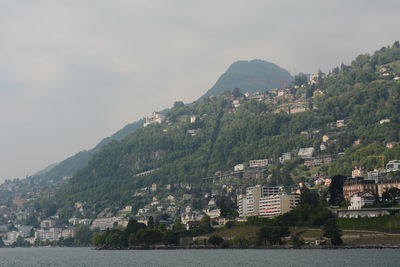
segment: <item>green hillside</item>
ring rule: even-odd
[[[0,185],[0,204],[7,204],[10,200],[17,196],[23,196],[34,193],[52,191],[67,179],[71,177],[76,173],[87,165],[90,159],[107,144],[113,141],[119,141],[143,126],[144,121],[143,119],[136,122],[129,124],[109,137],[105,138],[92,149],[79,152],[76,154],[60,162],[61,163],[52,164],[34,175],[30,176],[25,179],[6,180],[4,184]]]
[[[129,203],[136,207],[148,200],[133,196],[136,189],[156,183],[160,186],[173,183],[183,183],[192,184],[194,190],[204,187],[202,178],[219,173],[229,173],[235,165],[252,159],[273,158],[273,163],[268,170],[269,178],[266,182],[270,184],[282,184],[289,188],[297,181],[306,179],[311,170],[303,165],[298,157],[282,165],[277,158],[284,152],[297,153],[298,149],[304,147],[314,147],[317,155],[332,155],[335,160],[333,164],[321,166],[317,171],[327,174],[349,174],[352,166],[369,155],[379,155],[386,152],[386,161],[400,156],[400,148],[396,148],[389,153],[385,147],[386,142],[400,141],[400,82],[382,75],[379,70],[381,66],[400,59],[400,49],[397,41],[393,46],[383,48],[372,55],[361,55],[354,60],[350,66],[343,65],[325,76],[321,75],[316,84],[296,88],[290,87],[285,102],[273,92],[265,93],[263,100],[247,98],[236,91],[232,94],[227,94],[217,97],[203,99],[191,105],[176,104],[167,114],[165,122],[139,129],[125,139],[109,143],[90,160],[87,166],[80,171],[56,193],[55,199],[66,217],[72,212],[73,202],[83,201],[93,206],[93,213],[107,207],[121,207]],[[307,106],[305,111],[294,114],[284,112],[286,105],[302,103]],[[319,150],[323,134],[331,137],[326,150]],[[197,115],[199,120],[193,124],[189,122],[188,115]],[[336,120],[345,120],[345,127],[336,127]],[[380,165],[378,161],[373,161],[368,164],[369,169]],[[233,107],[233,100],[240,101],[240,107]],[[150,170],[154,171],[144,176],[135,175]],[[380,124],[381,119],[389,119],[390,122]],[[391,73],[392,77],[399,73]]]
[[[219,95],[227,91],[230,91],[237,88],[244,92],[251,92],[264,91],[269,89],[282,87],[282,83],[279,80],[285,81],[284,85],[288,85],[293,79],[289,72],[272,63],[261,60],[253,60],[249,61],[238,61],[232,64],[223,75],[219,78],[214,86],[206,92],[204,96]]]

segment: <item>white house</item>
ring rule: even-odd
[[[244,170],[245,167],[243,163],[242,164],[238,164],[234,166],[234,171],[240,171]]]
[[[373,204],[375,199],[373,195],[369,193],[362,194],[364,195],[354,194],[350,199],[350,206],[348,206],[348,209],[352,209],[354,210],[361,209],[363,206]]]

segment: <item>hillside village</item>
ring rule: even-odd
[[[26,244],[36,245],[63,244],[77,240],[74,244],[86,244],[85,232],[97,232],[120,227],[127,227],[131,219],[148,226],[153,224],[172,231],[179,223],[185,229],[194,233],[200,228],[205,217],[209,218],[212,226],[217,229],[225,226],[228,222],[245,223],[249,217],[272,218],[288,213],[300,205],[305,191],[316,191],[323,201],[330,204],[330,211],[337,218],[372,218],[390,215],[400,210],[397,206],[397,201],[400,197],[400,158],[392,158],[400,154],[399,138],[375,145],[386,154],[368,155],[350,163],[351,174],[342,172],[342,176],[330,173],[332,167],[347,159],[347,152],[338,145],[349,134],[349,130],[356,122],[339,117],[324,124],[324,129],[311,127],[299,131],[296,138],[309,145],[266,157],[255,157],[245,161],[225,166],[210,168],[200,176],[195,177],[199,182],[195,183],[190,179],[179,181],[164,181],[158,182],[153,179],[164,172],[163,166],[151,163],[163,159],[165,151],[156,151],[146,158],[138,158],[131,167],[131,178],[149,182],[138,182],[128,201],[106,206],[101,206],[101,210],[89,201],[74,201],[68,209],[60,210],[51,199],[55,196],[55,190],[48,188],[35,192],[26,192],[21,195],[16,195],[0,205],[0,240],[7,246]],[[288,87],[253,93],[243,93],[237,88],[220,96],[208,96],[202,101],[213,101],[220,100],[227,104],[226,116],[234,116],[241,113],[244,107],[248,109],[262,105],[263,109],[260,114],[275,114],[294,115],[313,111],[318,112],[320,100],[329,93],[321,86],[325,80],[334,78],[337,73],[333,72],[326,74],[320,72],[311,75],[306,81],[296,81]],[[185,129],[185,138],[201,138],[207,125],[205,121],[214,119],[210,114],[198,112],[185,113],[185,104],[176,102],[172,111],[166,113],[156,112],[146,119],[143,127],[149,129],[154,128],[168,134],[176,129]],[[376,82],[383,82],[400,83],[400,72],[396,64],[380,65],[374,73]],[[1,192],[16,192],[24,184],[19,181],[8,181],[0,186]],[[385,127],[393,123],[393,117],[382,117],[373,123],[374,127]],[[364,140],[357,139],[351,141],[350,149],[358,149]],[[66,177],[56,189],[61,188],[74,177]],[[286,168],[290,170],[290,175],[283,172]]]

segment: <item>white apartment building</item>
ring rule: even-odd
[[[39,239],[43,241],[47,240],[52,241],[54,241],[59,240],[62,235],[62,229],[60,228],[50,228],[48,229],[37,229],[35,232],[35,239]]]
[[[277,195],[281,192],[281,187],[272,187],[257,185],[255,186],[246,188],[246,195],[238,195],[238,202],[239,216],[243,217],[252,216],[258,216],[260,212],[259,207],[260,209],[260,199],[266,197]]]

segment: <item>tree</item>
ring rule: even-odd
[[[274,245],[279,244],[282,242],[282,238],[289,235],[290,233],[289,228],[285,226],[274,226],[276,227],[269,226],[265,226],[267,227],[262,227],[257,233],[257,237],[260,243],[262,244],[266,244],[267,242],[271,245]]]
[[[78,245],[88,245],[91,243],[92,237],[92,232],[89,227],[88,225],[80,225],[76,228],[75,233],[75,243]]]
[[[173,107],[175,108],[179,108],[184,107],[184,103],[181,101],[175,101]]]
[[[185,228],[183,224],[178,220],[177,220],[174,225],[173,228],[174,231],[177,232],[185,230]]]
[[[146,228],[148,229],[141,229],[129,237],[129,245],[144,245],[146,246],[159,243],[161,242],[163,237],[162,232],[157,229],[152,229]]]
[[[26,242],[25,240],[22,236],[18,236],[16,240],[12,245],[12,247],[25,247],[30,246],[30,244],[27,240]]]
[[[329,203],[332,205],[338,205],[342,202],[343,198],[343,186],[345,179],[345,177],[341,175],[335,175],[337,176],[333,176],[332,179],[331,183],[329,187],[330,198]]]
[[[307,188],[305,188],[301,195],[301,203],[304,204],[310,204],[308,205],[318,206],[319,202],[319,195],[317,191],[315,190],[311,190]]]
[[[208,240],[208,242],[214,246],[220,246],[223,242],[223,238],[217,235],[211,235]]]
[[[150,216],[148,219],[147,223],[147,227],[150,228],[154,228],[154,220],[153,216]]]
[[[164,234],[163,238],[162,240],[164,244],[168,245],[172,244],[174,245],[178,245],[179,241],[179,233],[176,233],[172,231],[166,231]]]
[[[299,248],[304,245],[305,241],[304,243],[304,240],[297,234],[291,236],[291,240],[294,248]]]
[[[146,225],[142,223],[138,223],[137,220],[133,219],[130,219],[126,228],[125,231],[126,236],[129,237],[130,235],[131,234],[137,232],[138,230],[146,228]]]
[[[294,77],[294,85],[299,86],[300,86],[304,85],[308,83],[308,79],[306,75],[304,73],[300,73]]]
[[[200,226],[205,232],[209,232],[213,229],[211,225],[211,220],[209,216],[208,215],[204,215],[201,220]]]
[[[329,238],[331,239],[331,243],[336,246],[337,245],[341,245],[343,242],[341,238],[341,232],[337,225],[336,219],[335,218],[331,218],[326,221],[323,227],[324,232],[324,236]]]

